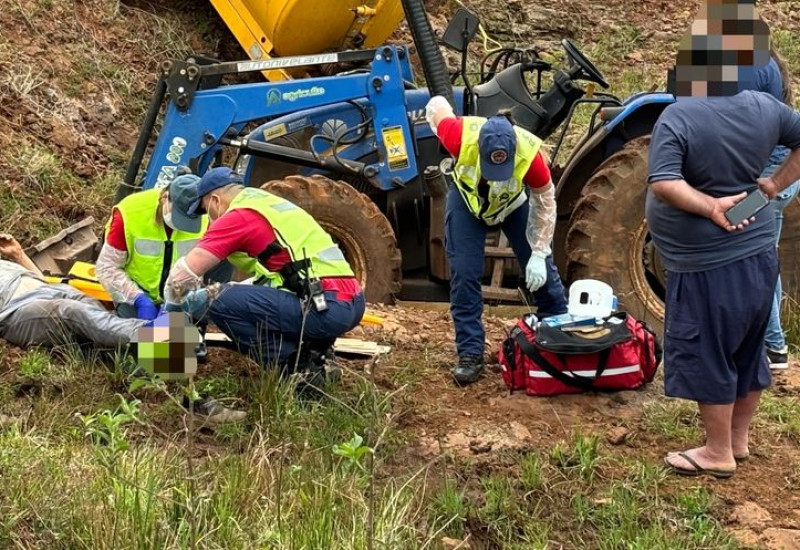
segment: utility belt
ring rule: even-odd
[[[302,260],[288,261],[278,272],[282,279],[282,287],[298,296],[303,302],[310,301],[318,312],[322,312],[328,309],[325,293],[320,279],[309,275],[312,263],[310,259],[304,257]],[[265,250],[260,253],[256,259],[265,267],[268,259],[284,249],[274,240]],[[257,285],[263,285],[269,278],[265,276],[261,276],[253,282]]]

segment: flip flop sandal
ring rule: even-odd
[[[669,456],[664,459],[665,464],[670,468],[673,473],[684,476],[694,477],[706,474],[710,475],[716,478],[729,478],[734,475],[736,469],[732,470],[707,469],[700,467],[698,463],[684,452],[680,452],[671,456],[677,456],[683,459],[691,465],[694,469],[681,468],[673,465],[668,461]]]
[[[734,458],[737,463],[745,462],[749,460],[750,456],[749,452],[748,454],[738,455],[734,455]]]

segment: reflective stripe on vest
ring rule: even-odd
[[[173,241],[171,257],[167,259],[169,269],[181,257],[186,255],[197,243],[207,228],[208,218],[204,215],[201,231],[197,233],[191,233],[173,230],[169,239],[162,224],[156,224],[156,213],[159,206],[160,189],[152,189],[131,194],[114,207],[120,214],[123,220],[128,257],[124,270],[128,275],[150,298],[159,303],[162,299],[160,288],[164,276],[166,242]],[[106,226],[107,233],[110,226],[110,219]]]
[[[331,237],[314,219],[311,215],[298,206],[278,196],[257,188],[245,188],[231,202],[228,212],[242,208],[253,210],[265,218],[271,225],[281,246],[288,251],[292,261],[298,261],[308,257],[311,261],[310,273],[315,277],[353,277],[354,273],[344,257],[341,250],[333,241]],[[265,277],[266,281],[260,281],[274,287],[281,287],[283,282],[279,274],[268,270],[258,259],[243,252],[237,252],[228,257],[229,261],[240,269],[257,278]]]
[[[517,140],[512,179],[502,182],[487,182],[489,186],[488,200],[481,197],[478,191],[478,184],[481,178],[480,169],[480,157],[478,142],[480,130],[488,119],[481,117],[463,117],[461,147],[453,174],[455,184],[471,213],[491,226],[499,223],[526,200],[524,179],[543,142],[533,134],[517,126],[514,127]]]

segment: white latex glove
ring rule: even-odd
[[[455,116],[451,104],[442,96],[433,96],[426,105],[426,120],[434,133],[435,135],[437,132],[437,122],[439,118],[443,118],[449,116]]]
[[[545,257],[533,252],[526,267],[526,281],[528,289],[532,292],[536,291],[545,284],[547,277],[547,271]]]

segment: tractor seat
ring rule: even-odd
[[[526,85],[522,70],[523,64],[517,63],[500,72],[493,78],[487,82],[474,86],[473,91],[475,96],[476,114],[483,117],[489,117],[497,114],[499,110],[508,109],[517,124],[530,131],[534,131],[547,118],[545,110],[540,106],[531,94]]]

